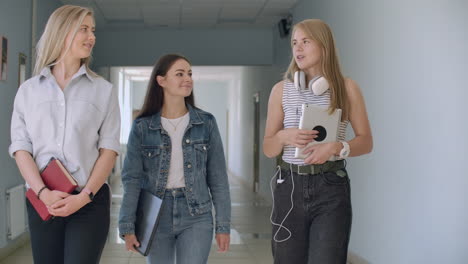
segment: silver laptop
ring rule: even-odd
[[[317,130],[319,132],[318,136],[314,141],[309,143],[306,147],[302,148],[296,148],[295,153],[295,158],[305,159],[308,155],[303,154],[302,151],[309,146],[322,143],[331,142],[337,141],[338,136],[339,126],[341,119],[342,109],[336,109],[330,116],[328,112],[328,107],[323,107],[315,105],[309,104],[302,104],[302,114],[300,120],[299,129]],[[336,156],[332,156],[329,160],[332,161],[336,160]]]

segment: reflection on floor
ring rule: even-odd
[[[213,264],[271,264],[273,261],[271,255],[270,239],[271,235],[271,226],[269,222],[270,208],[264,201],[249,190],[235,182],[231,182],[232,216],[231,247],[229,253],[217,253],[215,242],[213,243],[211,252],[208,263]],[[101,264],[129,264],[146,263],[144,258],[137,254],[126,251],[124,247],[123,242],[118,236],[118,215],[122,197],[122,190],[118,180],[113,180],[118,184],[113,184],[113,193],[111,213],[111,227],[107,243],[101,259]],[[32,264],[32,256],[30,243],[12,253],[9,257],[0,262],[0,264]]]

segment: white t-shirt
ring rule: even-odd
[[[168,133],[171,139],[172,148],[171,152],[171,156],[169,173],[166,188],[169,189],[185,187],[184,169],[183,162],[182,140],[183,140],[184,133],[189,122],[189,112],[183,116],[175,119],[168,119],[161,116],[161,123],[163,127]]]

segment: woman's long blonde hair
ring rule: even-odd
[[[55,65],[58,61],[63,49],[65,49],[65,54],[69,51],[71,44],[68,47],[64,47],[66,38],[69,32],[72,32],[74,38],[85,17],[89,15],[93,17],[93,11],[90,9],[85,7],[70,5],[65,5],[55,10],[49,18],[44,31],[36,47],[36,60],[34,70],[34,75],[39,74],[44,67]],[[88,73],[94,76],[98,75],[89,69],[89,65],[91,60],[91,56],[81,60],[81,65],[85,64]]]
[[[342,109],[342,120],[347,120],[349,112],[349,103],[347,99],[347,95],[344,77],[342,74],[335,45],[334,40],[330,27],[320,19],[307,19],[296,24],[293,29],[291,37],[291,47],[294,34],[296,30],[300,29],[320,46],[322,51],[321,61],[322,73],[323,75],[329,83],[331,91],[330,105],[329,109],[331,114],[337,108]],[[295,72],[300,70],[296,63],[295,58],[293,57],[287,70],[284,75],[284,79],[292,81]]]

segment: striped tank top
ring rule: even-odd
[[[284,129],[289,128],[298,128],[300,119],[302,113],[301,104],[307,103],[320,106],[329,107],[330,103],[330,97],[331,93],[329,89],[321,95],[314,95],[312,91],[307,90],[303,91],[298,91],[292,82],[285,79],[283,89],[282,104],[284,115],[283,125]],[[305,164],[303,159],[294,158],[295,151],[295,147],[287,145],[284,148],[282,159],[286,162],[298,165],[303,165]],[[347,126],[349,121],[340,122],[338,134],[338,140],[345,140]]]

